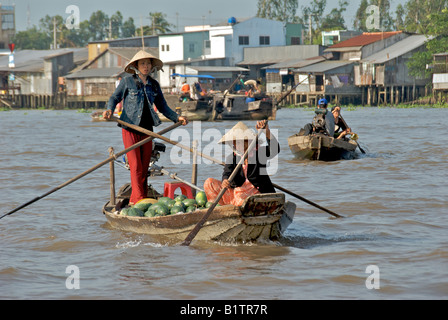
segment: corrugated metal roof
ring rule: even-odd
[[[283,62],[278,63],[261,68],[264,69],[274,69],[293,68],[299,68],[303,67],[320,62],[327,60],[325,58],[321,56],[311,58],[307,59],[293,59]]]
[[[249,58],[237,63],[237,65],[267,65],[285,62],[290,60],[288,58],[284,58],[274,57],[269,58],[261,59],[257,57],[253,57],[255,58]]]
[[[44,68],[44,60],[50,58],[71,52],[75,53],[74,54],[74,58],[81,60],[83,55],[87,55],[87,50],[85,49],[72,48],[72,49],[43,50],[22,50],[14,52],[14,56],[15,68],[11,70],[8,65],[9,63],[9,55],[0,56],[0,71],[29,72],[43,72]]]
[[[240,67],[222,66],[188,66],[188,68],[195,70],[199,72],[234,72],[249,71],[249,69]]]
[[[74,79],[91,78],[95,78],[116,77],[124,72],[123,68],[117,67],[112,67],[110,68],[88,69],[86,69],[70,74],[65,77],[67,79]]]
[[[329,47],[326,51],[331,51],[331,49],[334,49],[348,47],[356,47],[363,46],[388,38],[397,34],[401,33],[401,31],[395,31],[391,32],[382,32],[364,33],[360,35],[338,43],[334,45]]]
[[[376,64],[384,63],[390,60],[394,59],[411,51],[412,51],[425,44],[425,43],[433,38],[432,36],[427,37],[426,35],[412,35],[388,47],[361,60],[361,62]]]
[[[304,73],[305,72],[315,72],[317,73],[324,72],[340,67],[350,64],[353,64],[353,61],[352,61],[331,60],[333,61],[325,61],[307,66],[300,68],[294,70],[294,72]]]

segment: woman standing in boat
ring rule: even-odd
[[[123,100],[123,107],[120,119],[125,122],[139,126],[152,131],[154,126],[159,126],[161,121],[154,109],[154,104],[160,112],[169,119],[176,123],[180,121],[185,126],[188,122],[187,118],[180,116],[168,107],[158,82],[149,75],[156,70],[161,70],[164,62],[141,49],[133,58],[125,68],[125,72],[132,75],[124,77],[109,100],[107,109],[103,114],[104,119],[110,119],[118,103]],[[142,199],[147,197],[147,174],[152,152],[152,141],[127,153],[127,157],[130,168],[132,193],[130,200],[131,205],[136,203]],[[148,136],[126,127],[122,126],[122,137],[125,148],[129,147],[148,137]]]
[[[271,134],[267,121],[257,121],[256,129],[265,129],[265,133],[267,141],[267,146],[259,146],[260,142],[257,142],[256,148],[248,156],[232,182],[228,180],[253,139],[257,137],[244,123],[240,122],[233,127],[228,133],[223,136],[219,143],[223,144],[227,143],[232,147],[233,152],[226,160],[221,181],[213,178],[209,178],[205,181],[204,186],[208,201],[214,201],[222,188],[228,188],[219,202],[221,205],[230,204],[240,206],[246,198],[252,195],[260,193],[276,193],[268,174],[266,166],[268,160],[273,159],[280,151],[280,146],[273,134]]]

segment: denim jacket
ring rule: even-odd
[[[155,103],[158,110],[169,119],[174,122],[178,122],[178,114],[169,108],[161,90],[159,83],[148,75],[148,83],[144,85],[139,76],[132,76],[124,77],[110,98],[107,107],[113,113],[117,104],[123,100],[123,108],[120,120],[139,126],[142,115],[144,106],[144,99],[148,99],[148,103],[154,126],[159,126],[161,121],[153,107]]]

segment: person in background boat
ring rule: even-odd
[[[327,110],[328,102],[325,98],[318,100],[318,107],[316,110],[316,115],[313,120],[313,123],[306,124],[301,132],[304,135],[310,135],[314,133],[323,133],[331,137],[335,136],[334,135],[335,129],[335,122],[334,117],[330,110]]]
[[[207,93],[206,91],[199,82],[195,82],[194,85],[194,100],[199,100],[203,99],[203,97],[207,95]]]
[[[258,82],[255,80],[248,80],[243,84],[248,87],[250,88],[245,93],[247,97],[246,99],[246,103],[252,102],[255,101],[255,94],[257,94],[261,93],[261,92],[258,86]]]
[[[331,110],[334,116],[335,122],[335,134],[334,134],[337,139],[341,139],[345,137],[346,135],[351,133],[351,128],[347,127],[343,120],[340,118],[341,112],[341,108],[338,106],[334,106]]]
[[[230,204],[240,206],[246,198],[252,195],[260,193],[276,193],[269,176],[266,171],[266,167],[267,161],[275,157],[280,151],[280,146],[274,135],[270,131],[267,121],[257,121],[256,129],[264,129],[267,142],[267,146],[260,146],[260,140],[257,145],[248,156],[243,165],[237,173],[233,181],[229,182],[229,178],[243,156],[251,142],[258,136],[242,122],[237,123],[230,131],[223,136],[219,143],[223,144],[227,144],[232,147],[233,153],[227,157],[223,172],[221,181],[213,178],[208,178],[204,184],[204,188],[208,201],[214,201],[222,188],[228,188],[219,202],[222,205]]]
[[[190,90],[190,86],[185,79],[181,88],[181,100],[186,99],[190,99],[190,94],[191,94]]]
[[[108,110],[104,111],[103,116],[106,120],[110,118],[119,102],[123,100],[123,109],[120,119],[125,122],[136,125],[152,131],[153,127],[161,125],[161,121],[154,109],[155,106],[166,117],[176,123],[180,121],[185,126],[188,122],[187,118],[180,116],[168,106],[164,97],[160,86],[158,82],[149,75],[157,70],[161,70],[164,62],[141,49],[133,58],[125,68],[125,72],[131,74],[123,79],[110,98],[108,104]],[[147,174],[152,152],[152,141],[127,153],[127,157],[130,168],[132,193],[130,200],[131,205],[136,203],[142,199],[147,197]],[[148,137],[148,136],[126,127],[118,125],[122,127],[122,137],[125,148],[129,147]]]

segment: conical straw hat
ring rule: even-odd
[[[159,59],[143,50],[140,50],[132,59],[125,68],[124,71],[128,73],[133,74],[136,72],[129,67],[133,66],[137,69],[137,62],[138,60],[147,59],[147,58],[151,59],[152,67],[156,67],[158,69],[156,70],[161,70],[163,66],[163,62]]]
[[[221,144],[222,144],[236,140],[246,140],[246,139],[250,141],[256,138],[256,134],[250,129],[242,122],[238,122],[234,127],[223,136],[219,142]]]

